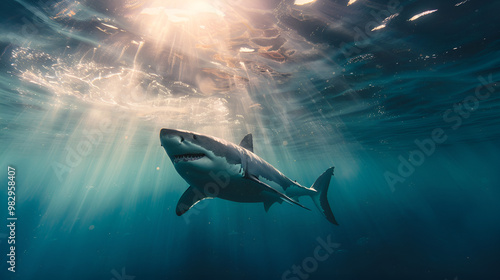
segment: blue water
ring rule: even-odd
[[[500,222],[500,174],[500,86],[500,3],[496,1],[347,1],[317,1],[303,5],[298,1],[122,1],[8,1],[2,1],[0,12],[0,173],[0,215],[4,225],[0,226],[1,279],[363,279],[500,279]],[[191,130],[238,143],[248,132],[253,134],[255,152],[291,178],[309,187],[327,167],[336,166],[328,197],[339,226],[332,225],[317,212],[284,203],[273,206],[267,214],[261,204],[243,204],[217,199],[202,201],[181,218],[175,214],[175,206],[188,185],[175,171],[159,142],[158,132],[163,127]],[[8,165],[16,169],[15,272],[8,271],[9,240],[7,203]],[[315,205],[306,198],[300,201],[312,209]]]

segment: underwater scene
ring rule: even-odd
[[[439,280],[500,279],[500,1],[469,0],[104,0],[5,0],[0,5],[0,268],[0,279],[26,280],[93,279],[116,280],[250,279],[291,280],[435,279]]]

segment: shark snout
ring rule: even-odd
[[[184,138],[178,131],[170,129],[165,129],[165,128],[160,130],[160,139],[163,145],[165,142],[169,142],[171,144],[178,144],[183,142]]]
[[[160,137],[164,137],[178,134],[178,131],[172,129],[168,129],[164,128],[160,130]]]
[[[163,128],[163,129],[160,130],[160,139],[164,139],[179,138],[183,138],[180,132],[176,130]]]
[[[173,155],[181,153],[185,151],[188,147],[190,143],[186,143],[190,141],[184,141],[186,140],[190,140],[189,136],[186,132],[173,129],[168,129],[164,128],[160,130],[160,138],[161,146],[163,146],[169,155]],[[185,145],[188,144],[188,146]]]

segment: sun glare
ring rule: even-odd
[[[295,0],[295,3],[293,4],[298,5],[304,5],[315,2],[317,0]]]

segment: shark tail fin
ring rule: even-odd
[[[317,193],[311,195],[311,197],[319,211],[324,215],[327,220],[333,224],[338,225],[338,224],[334,216],[330,206],[327,198],[327,194],[329,187],[330,181],[333,174],[334,166],[325,171],[322,175],[320,175],[311,188],[316,189]]]

